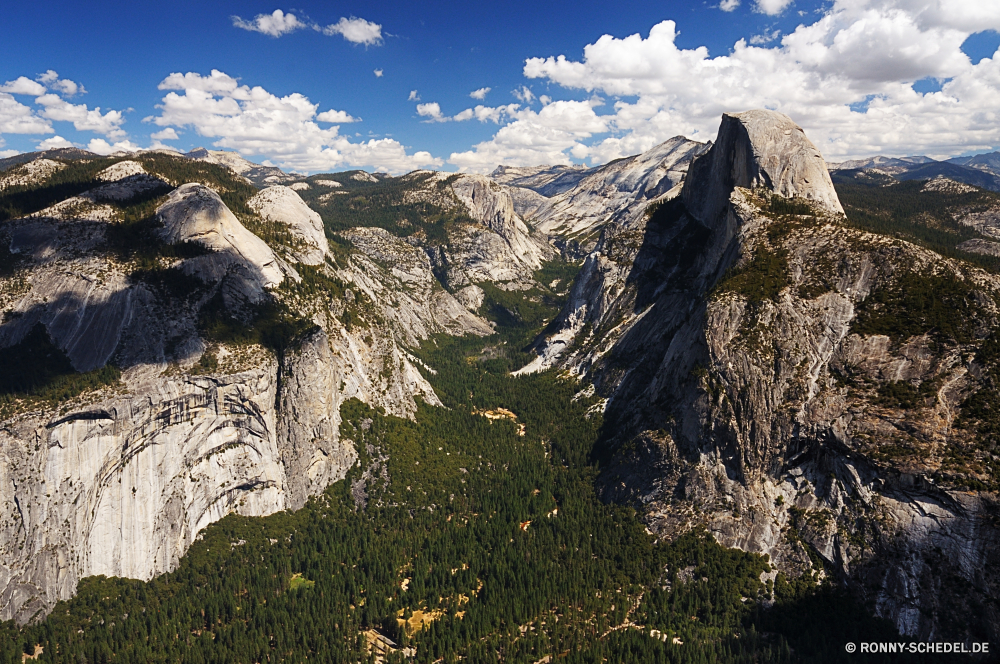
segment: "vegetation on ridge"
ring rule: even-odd
[[[533,663],[548,655],[566,662],[758,662],[843,661],[843,642],[898,639],[891,625],[872,619],[850,599],[830,587],[816,588],[811,581],[762,583],[759,576],[770,568],[765,557],[723,548],[697,529],[669,543],[648,534],[632,508],[600,503],[593,487],[598,471],[593,452],[602,424],[600,414],[587,414],[594,400],[578,393],[580,386],[551,372],[518,378],[508,374],[520,357],[489,350],[515,346],[529,325],[535,330],[557,307],[506,303],[524,318],[498,321],[498,335],[485,339],[438,336],[413,352],[438,372],[425,374],[447,409],[420,404],[415,422],[387,416],[353,399],[344,405],[342,435],[353,440],[361,458],[347,476],[301,510],[256,519],[231,515],[206,529],[175,571],[147,582],[99,577],[81,580],[76,598],[59,604],[45,620],[28,628],[0,625],[0,662],[21,662],[21,654],[42,645],[41,662],[230,662],[371,661],[364,633],[375,630],[416,651],[413,662],[501,661]],[[517,418],[488,419],[483,413],[502,408]],[[388,657],[392,663],[405,660],[399,650]]]

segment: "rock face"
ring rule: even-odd
[[[218,282],[233,266],[244,272],[248,298],[255,302],[261,300],[265,289],[275,287],[281,283],[285,276],[272,249],[259,238],[246,229],[222,201],[216,192],[199,183],[190,183],[177,187],[157,210],[157,214],[163,225],[160,236],[170,244],[193,242],[210,251],[211,255],[185,262],[185,269],[207,282]]]
[[[708,149],[707,145],[676,136],[642,154],[617,160],[589,172],[572,186],[551,197],[546,205],[534,211],[533,217],[540,231],[550,234],[584,239],[598,231],[606,222],[629,227],[642,218],[648,205],[661,198],[671,198],[679,194],[681,182],[693,158]]]
[[[256,516],[298,507],[344,475],[357,458],[351,442],[339,439],[339,407],[353,396],[403,418],[415,413],[417,396],[432,404],[441,403],[404,348],[438,333],[486,335],[493,330],[436,282],[427,253],[378,229],[357,229],[352,237],[363,250],[317,266],[327,288],[313,289],[292,268],[298,248],[271,247],[245,227],[210,188],[197,182],[179,186],[158,209],[159,234],[165,243],[198,245],[197,256],[167,260],[151,277],[108,247],[109,222],[73,216],[36,216],[2,223],[0,233],[21,267],[0,274],[0,349],[16,345],[39,324],[77,371],[88,371],[113,363],[122,370],[122,384],[84,393],[57,407],[41,403],[14,411],[0,426],[0,619],[28,620],[72,595],[80,577],[99,574],[145,579],[172,569],[202,528],[231,512]],[[277,351],[252,343],[223,342],[204,336],[203,318],[239,314],[246,298],[265,306],[280,305],[312,327]],[[149,177],[124,166],[104,173],[120,179],[97,188]],[[303,237],[310,237],[311,214],[298,219],[278,218]],[[262,197],[262,211],[274,210],[274,199]],[[107,204],[112,215],[120,213],[113,200]]]
[[[264,220],[286,224],[294,237],[301,244],[293,248],[293,253],[299,262],[309,265],[320,265],[327,254],[328,244],[320,215],[307,206],[293,188],[277,185],[262,190],[248,201],[248,205],[259,213]]]
[[[110,399],[50,420],[30,418],[0,431],[3,483],[2,504],[13,506],[3,518],[2,555],[2,616],[23,621],[61,598],[70,597],[80,577],[99,574],[146,579],[173,567],[201,529],[231,511],[257,516],[283,509],[285,475],[276,441],[273,406],[275,396],[274,367],[265,365],[253,372],[223,377],[143,382],[141,397]]]
[[[547,166],[519,167],[499,166],[490,174],[490,178],[498,183],[531,190],[545,197],[550,197],[561,193],[573,187],[592,170],[582,166]]]
[[[259,165],[246,159],[236,152],[216,150],[208,150],[204,148],[197,148],[183,155],[187,158],[225,166],[241,177],[259,187],[265,187],[295,181],[296,177],[285,173],[276,167]]]
[[[605,498],[639,505],[653,531],[669,537],[699,523],[709,528],[723,544],[766,553],[788,575],[816,570],[848,585],[905,634],[926,638],[995,638],[1000,617],[989,600],[999,591],[998,564],[995,493],[965,490],[969,483],[991,481],[973,467],[947,460],[959,455],[986,459],[973,431],[955,426],[970,394],[990,389],[981,350],[998,322],[998,278],[898,240],[854,230],[842,224],[841,208],[818,152],[788,117],[764,110],[724,116],[717,143],[691,164],[681,197],[666,203],[636,226],[608,225],[574,285],[571,299],[549,335],[538,343],[539,357],[526,371],[554,365],[587,378],[606,399],[607,461],[600,483]],[[920,288],[957,289],[949,315],[963,331],[943,336],[926,322],[900,333],[891,326],[918,306],[905,298]],[[963,590],[942,581],[946,578],[964,578]],[[813,566],[810,554],[823,559],[822,572]]]
[[[775,111],[753,110],[736,114],[724,114],[716,145],[705,157],[692,164],[689,180],[692,184],[684,188],[684,204],[691,215],[705,223],[713,221],[729,206],[729,194],[736,187],[752,189],[762,187],[786,198],[803,198],[815,203],[827,213],[844,214],[819,150],[805,136],[803,130],[786,116]]]
[[[508,288],[517,288],[531,283],[534,271],[540,268],[543,260],[554,258],[558,254],[547,236],[529,228],[515,209],[514,189],[479,175],[453,175],[416,170],[400,179],[409,186],[403,197],[404,204],[430,204],[447,213],[459,215],[459,222],[448,229],[448,242],[425,242],[416,237],[408,239],[415,245],[423,247],[430,259],[434,272],[450,290],[455,291],[476,282],[506,283]]]

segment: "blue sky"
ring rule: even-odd
[[[249,158],[309,173],[360,166],[398,172],[420,167],[489,171],[498,163],[598,163],[646,149],[676,134],[711,140],[722,111],[764,106],[784,111],[803,126],[829,159],[876,153],[947,155],[991,150],[1000,144],[991,109],[1000,107],[997,82],[1000,10],[944,0],[747,0],[716,3],[624,2],[297,3],[291,7],[273,3],[22,3],[6,9],[0,99],[0,152],[10,153],[69,143],[101,151],[165,144],[184,151],[197,146],[238,150]],[[478,100],[471,92],[491,88]]]

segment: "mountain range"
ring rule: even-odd
[[[365,433],[381,417],[419,423],[423,409],[459,411],[445,377],[456,371],[430,349],[461,348],[459,365],[484,372],[462,390],[473,404],[494,366],[510,381],[561,380],[602,427],[592,454],[595,492],[607,503],[631,508],[652,542],[671,542],[701,530],[726,547],[767,557],[759,577],[761,607],[773,605],[779,578],[834,584],[908,638],[988,641],[1000,635],[996,464],[1000,239],[1000,177],[995,154],[939,162],[922,157],[827,163],[794,121],[772,110],[725,114],[715,143],[678,138],[600,167],[500,167],[488,176],[417,171],[396,178],[356,171],[299,177],[220,151],[100,156],[76,150],[52,150],[0,160],[0,374],[0,618],[37,622],[94,576],[150,580],[176,569],[213,524],[232,514],[255,518],[311,508],[346,486],[358,511],[403,472]],[[520,414],[492,401],[468,412],[487,423],[521,422]],[[516,521],[520,533],[539,527],[537,515]],[[450,475],[464,483],[472,456]],[[560,508],[546,503],[542,519],[556,519]],[[543,438],[544,464],[558,460]],[[628,613],[620,629],[641,627]]]

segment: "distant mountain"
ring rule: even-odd
[[[76,148],[59,148],[53,149],[19,154],[8,158],[0,159],[0,172],[7,170],[21,164],[27,163],[41,158],[50,159],[70,160],[85,159],[90,159],[100,157],[97,154]]]
[[[489,175],[493,180],[501,184],[528,189],[547,197],[558,195],[572,188],[581,180],[596,169],[582,166],[554,166],[545,165],[530,167],[519,167],[499,166]]]
[[[300,178],[288,174],[276,167],[265,166],[249,161],[236,152],[224,151],[213,151],[200,147],[182,155],[187,158],[222,165],[227,167],[237,174],[243,176],[255,185],[261,188],[291,182]]]
[[[891,173],[900,172],[911,168],[915,165],[928,163],[936,161],[926,156],[914,156],[895,158],[881,155],[863,159],[851,160],[837,163],[827,162],[828,170],[877,169]]]
[[[710,144],[701,143],[677,136],[643,153],[615,160],[600,167],[580,172],[585,175],[570,188],[550,197],[546,204],[539,207],[533,216],[538,229],[551,235],[562,235],[576,239],[583,245],[596,240],[596,235],[605,224],[613,222],[628,226],[645,215],[646,208],[656,201],[676,196],[691,161],[709,148]]]
[[[944,177],[967,184],[994,191],[1000,191],[1000,177],[990,172],[946,162],[933,162],[920,165],[894,175],[899,181],[932,179],[938,177]]]
[[[1000,176],[1000,151],[967,157],[957,157],[946,160],[949,163],[955,164],[988,172],[994,175]]]

